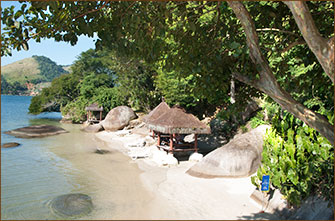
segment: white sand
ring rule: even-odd
[[[176,220],[203,219],[217,219],[222,220],[226,219],[230,220],[234,219],[279,219],[274,214],[259,213],[262,208],[249,197],[256,188],[251,184],[250,177],[244,178],[224,178],[206,179],[193,177],[185,173],[195,162],[182,161],[176,166],[166,167],[160,167],[150,159],[139,159],[129,162],[136,162],[138,166],[143,172],[141,175],[141,181],[150,196],[146,197],[145,204],[140,212],[134,218],[134,214],[129,214],[129,217],[119,217],[126,219],[172,219]],[[143,135],[137,134],[128,135],[121,137],[112,132],[103,131],[96,134],[96,137],[106,142],[111,149],[118,150],[127,155],[127,150],[126,145],[130,143],[135,143],[143,139]]]

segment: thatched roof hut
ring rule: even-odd
[[[165,113],[166,111],[170,110],[170,109],[169,105],[165,102],[164,101],[162,102],[151,111],[143,120],[144,122],[148,124],[150,122],[156,119]]]
[[[102,115],[103,107],[98,107],[100,106],[96,103],[95,103],[91,104],[92,105],[86,107],[85,109],[87,112],[87,121],[90,122],[100,122],[102,119]],[[92,117],[92,112],[100,112],[100,116],[98,121],[93,114],[93,116]]]
[[[210,134],[211,132],[209,127],[205,124],[201,122],[198,118],[191,114],[185,113],[182,109],[176,108],[170,108],[169,110],[162,114],[156,119],[151,119],[147,122],[148,128],[161,133],[170,134]]]
[[[85,108],[86,111],[103,111],[103,107],[98,107],[100,106],[96,103],[94,103],[90,105]]]

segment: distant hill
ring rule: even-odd
[[[69,69],[69,66],[62,67],[61,65],[57,65],[54,61],[44,56],[32,56],[34,57],[24,59],[1,67],[1,94],[15,94],[34,95],[39,93],[39,91],[55,78],[63,74],[70,73],[65,69]]]

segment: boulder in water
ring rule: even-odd
[[[69,194],[61,195],[52,200],[50,205],[51,205],[52,210],[57,214],[63,216],[73,217],[74,216],[80,216],[89,214],[92,210],[93,208],[93,204],[90,196],[84,194],[78,193],[74,193],[76,194]]]
[[[14,142],[10,142],[8,143],[1,144],[2,149],[3,148],[7,148],[16,147],[22,144]]]
[[[24,127],[4,132],[6,134],[12,135],[16,137],[23,138],[32,138],[50,136],[55,135],[63,133],[67,133],[69,132],[63,129],[63,128],[51,125],[36,125],[32,126]]]
[[[122,129],[129,124],[129,122],[137,117],[132,109],[126,106],[119,106],[115,108],[114,108],[109,112],[104,120],[100,122],[100,125],[107,131],[114,131]]]

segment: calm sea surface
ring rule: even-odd
[[[58,123],[61,118],[60,113],[48,113],[35,116],[28,114],[28,108],[32,97],[1,95],[1,143],[14,142],[21,143],[21,146],[13,148],[1,148],[1,219],[73,219],[68,217],[59,217],[50,209],[49,202],[59,195],[71,193],[83,193],[91,196],[94,206],[94,210],[90,215],[77,218],[82,219],[102,219],[135,218],[128,215],[130,214],[136,215],[136,211],[142,208],[140,203],[136,197],[136,192],[141,191],[139,177],[140,172],[136,165],[129,163],[130,159],[118,152],[102,155],[94,153],[96,147],[106,149],[105,143],[95,139],[94,135],[81,132],[79,125],[65,124]],[[69,131],[70,133],[41,138],[27,139],[14,137],[3,133],[8,130],[37,124],[47,124],[59,126]]]

